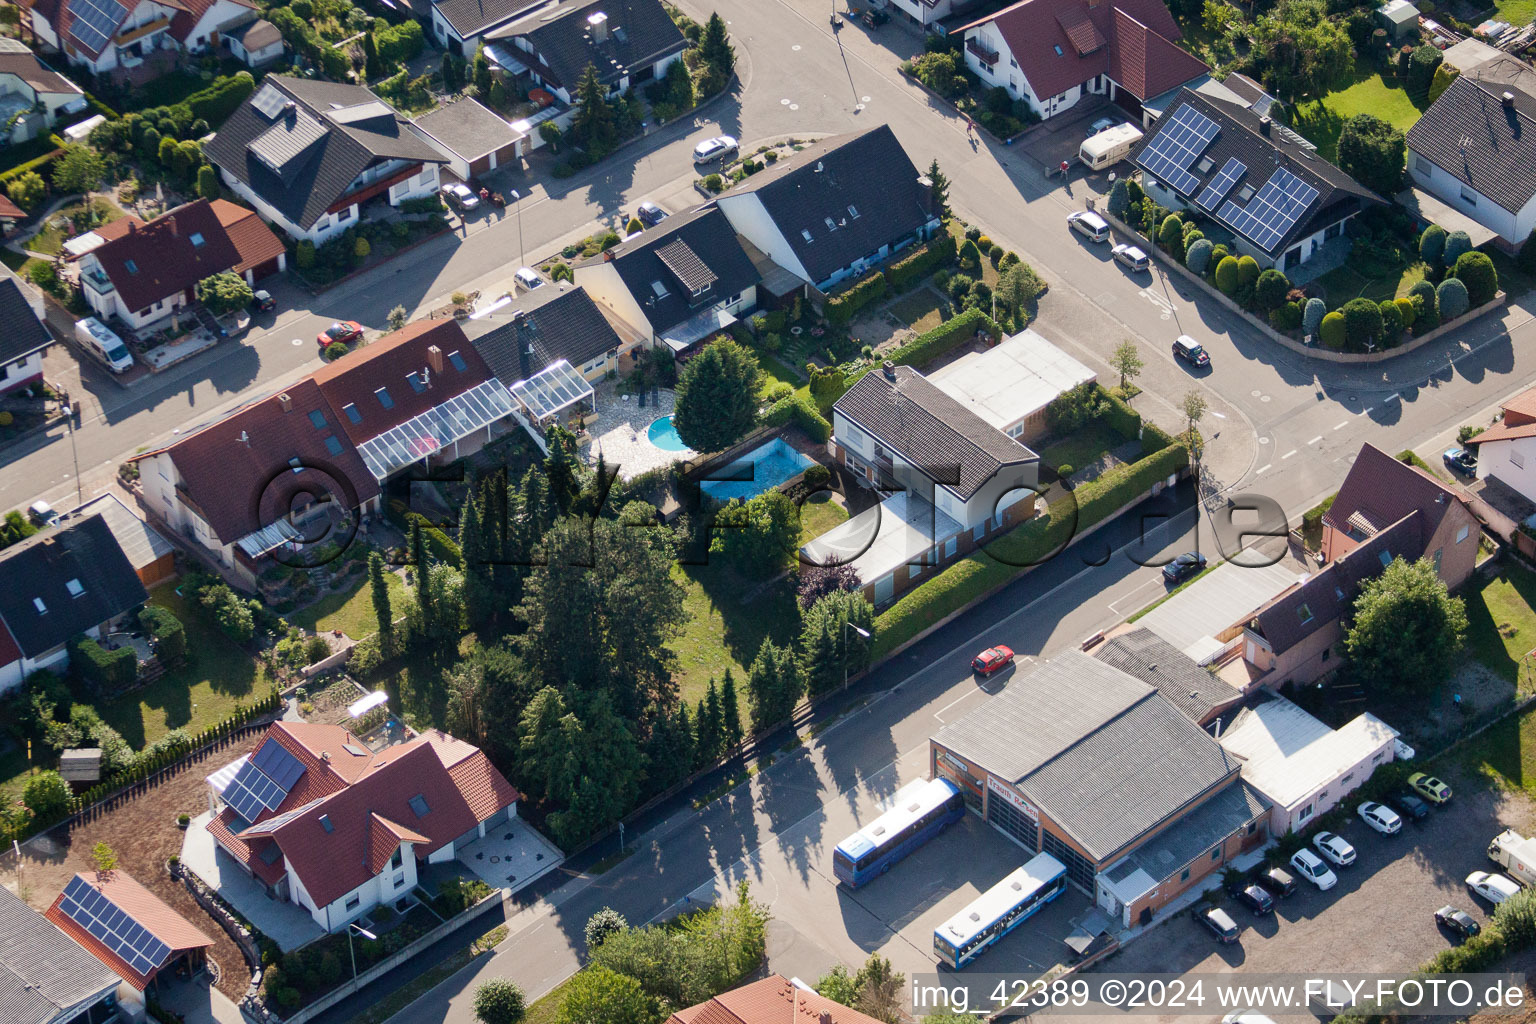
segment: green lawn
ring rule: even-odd
[[[1464,595],[1469,624],[1467,641],[1469,650],[1481,662],[1505,678],[1516,682],[1520,659],[1536,645],[1536,575],[1519,565],[1505,562],[1497,576],[1486,580],[1476,578]]]
[[[365,572],[349,591],[329,595],[311,605],[284,617],[292,624],[318,633],[339,629],[356,641],[379,629],[373,605],[371,589]],[[385,578],[391,599],[391,606],[397,615],[404,606],[407,590],[399,574],[386,571]]]
[[[1101,418],[1094,421],[1083,429],[1038,450],[1043,462],[1054,468],[1064,464],[1072,466],[1074,470],[1081,469],[1093,462],[1106,452],[1124,443],[1128,439]]]
[[[85,203],[76,203],[61,209],[48,219],[48,224],[25,245],[32,251],[48,255],[56,255],[61,249],[66,235],[54,225],[60,216],[72,217],[84,209]],[[98,224],[110,223],[123,217],[123,211],[107,199],[99,197],[91,202],[98,216]]]
[[[1334,91],[1321,99],[1299,105],[1295,110],[1291,126],[1316,145],[1320,154],[1331,162],[1336,160],[1338,138],[1347,119],[1361,113],[1370,113],[1387,121],[1406,133],[1416,122],[1428,104],[1415,102],[1394,78],[1384,79],[1381,73],[1374,72],[1358,76],[1347,87]],[[1536,0],[1520,0],[1520,2],[1536,5]]]
[[[803,545],[827,532],[846,521],[849,517],[845,508],[832,500],[829,492],[821,492],[806,501],[801,508],[801,526],[799,543]]]
[[[945,319],[951,304],[931,288],[926,286],[916,290],[891,305],[890,312],[898,319],[920,334],[937,327]]]
[[[1339,308],[1352,299],[1363,296],[1379,303],[1385,299],[1405,296],[1415,283],[1425,278],[1427,268],[1424,263],[1414,262],[1403,268],[1379,267],[1370,264],[1341,266],[1322,275],[1317,281],[1325,288],[1327,305],[1330,310]]]
[[[1536,16],[1536,0],[1500,0],[1495,6],[1498,18],[1516,26],[1528,25]]]
[[[209,727],[232,713],[235,702],[266,694],[270,685],[264,668],[224,635],[214,625],[175,593],[175,584],[163,584],[151,590],[150,602],[168,609],[183,623],[191,656],[187,664],[168,672],[147,686],[116,701],[97,705],[103,719],[119,731],[133,748],[138,749],[177,727],[195,731]]]
[[[776,356],[765,353],[759,353],[758,359],[761,370],[768,382],[784,382],[797,389],[804,386],[801,378]]]
[[[744,685],[748,670],[764,639],[771,636],[780,645],[796,639],[799,629],[799,614],[792,581],[787,577],[744,604],[740,598],[751,586],[719,565],[674,566],[673,573],[686,590],[684,604],[689,616],[681,634],[668,645],[678,658],[677,680],[681,697],[692,706],[703,695],[711,678],[720,679],[729,668],[738,683],[743,716],[746,711]]]

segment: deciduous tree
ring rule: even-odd
[[[198,301],[217,317],[246,306],[252,301],[254,292],[242,277],[230,271],[225,271],[205,278],[197,283],[195,291]]]
[[[1357,179],[1360,183],[1384,196],[1393,196],[1401,187],[1406,149],[1405,138],[1402,132],[1392,124],[1370,113],[1360,113],[1346,121],[1337,143],[1338,162],[1341,168]]]
[[[525,998],[521,989],[509,979],[494,977],[478,985],[475,993],[473,1010],[476,1019],[482,1024],[521,1024],[526,1014]]]
[[[1426,692],[1444,681],[1464,643],[1468,622],[1462,598],[1450,596],[1431,561],[1423,558],[1411,564],[1399,557],[1363,586],[1351,609],[1353,617],[1345,640],[1354,671],[1370,686],[1409,692]]]
[[[1264,83],[1289,103],[1303,97],[1320,95],[1349,74],[1353,67],[1353,47],[1344,26],[1330,16],[1323,0],[1282,0],[1278,5],[1255,23],[1250,33],[1257,52],[1264,55]]]
[[[1134,341],[1126,338],[1112,353],[1109,362],[1110,368],[1119,375],[1120,381],[1119,386],[1122,392],[1141,372],[1144,367],[1144,362]]]

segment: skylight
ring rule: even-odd
[[[136,262],[131,259],[125,261],[125,269],[131,274],[137,274],[139,271]]]
[[[416,393],[422,393],[426,388],[426,384],[419,372],[414,371],[406,375],[406,379]]]
[[[33,601],[34,606],[39,614],[47,614],[48,608],[42,599],[34,596]]]
[[[855,206],[849,204],[847,208],[850,217],[857,219],[860,215]]]
[[[652,285],[653,292],[657,298],[665,298],[669,293],[664,284],[659,280],[653,280]]]
[[[350,421],[356,424],[362,422],[362,417],[354,403],[349,403],[343,407],[343,411]]]
[[[341,456],[344,447],[336,436],[330,435],[325,438],[325,445],[328,452],[334,456]]]
[[[1392,561],[1392,557],[1390,553],[1384,550],[1379,553],[1378,557],[1381,563],[1384,568],[1390,566]]]
[[[194,248],[200,247],[205,244],[205,239],[202,233],[198,232],[195,232],[189,236],[189,240]]]
[[[429,813],[430,809],[423,794],[419,794],[409,799],[409,805],[418,818],[424,817]]]
[[[802,236],[807,243],[813,242],[812,236],[808,229],[802,229]]]
[[[825,217],[824,222],[829,231],[835,230],[837,226],[836,222],[830,217]]]
[[[1058,43],[1052,47],[1056,55],[1063,55],[1062,47]]]
[[[319,822],[324,830],[328,833],[334,832],[334,827],[328,815],[322,815],[319,820]]]
[[[312,424],[317,429],[325,429],[328,424],[322,410],[316,409],[309,412],[308,417]]]
[[[290,466],[293,473],[298,474],[303,471],[303,466],[300,459],[296,456],[288,459],[288,465]]]
[[[1312,621],[1313,615],[1308,605],[1304,603],[1298,606],[1297,610],[1298,618],[1303,625]]]
[[[447,357],[450,363],[456,371],[463,372],[467,370],[467,365],[460,352],[457,350],[449,353]]]
[[[72,578],[66,582],[66,588],[71,597],[77,598],[83,595],[86,589],[78,578]]]
[[[383,407],[387,409],[393,407],[394,403],[388,392],[386,387],[381,387],[374,392]]]

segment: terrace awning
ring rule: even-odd
[[[680,352],[697,342],[736,323],[738,319],[721,306],[711,308],[696,314],[661,332],[661,341],[675,352]]]
[[[289,542],[302,540],[304,535],[290,522],[286,518],[282,518],[238,539],[235,544],[250,558],[255,559]]]
[[[397,471],[511,414],[513,407],[505,387],[499,380],[492,378],[363,443],[358,450],[370,472],[381,482]]]
[[[565,360],[560,358],[539,373],[512,386],[512,394],[525,409],[534,421],[541,421],[593,395],[593,387]]]

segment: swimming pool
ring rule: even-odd
[[[679,452],[689,450],[676,431],[672,416],[668,415],[652,422],[647,432],[647,436],[650,442],[658,448],[666,451]]]
[[[778,486],[814,465],[814,461],[801,454],[783,440],[778,438],[755,449],[726,466],[713,470],[709,475],[715,479],[707,479],[700,484],[703,491],[721,502],[734,498],[746,499]]]

